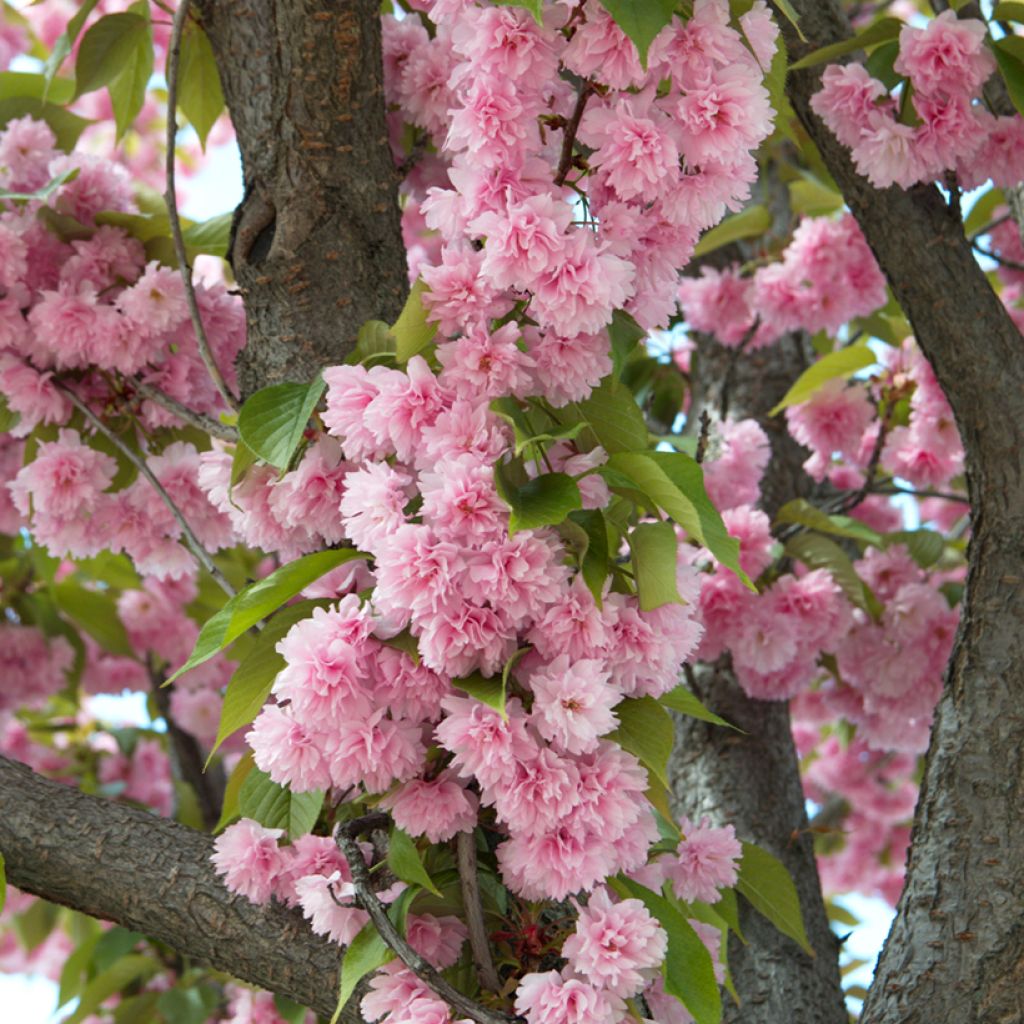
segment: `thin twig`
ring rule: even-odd
[[[501,983],[492,958],[482,908],[478,876],[477,858],[474,831],[463,831],[456,835],[457,866],[466,918],[469,942],[481,986],[485,989],[494,992],[500,992]]]
[[[917,498],[933,498],[951,501],[969,505],[970,501],[966,496],[950,492],[946,492],[928,489],[920,489],[904,488],[894,485],[872,487],[869,493],[883,495],[906,495]]]
[[[1024,271],[1024,264],[1007,258],[985,248],[973,240],[971,244],[974,251],[987,258],[1006,268],[1018,271]]]
[[[235,590],[217,567],[166,490],[150,469],[145,459],[127,445],[97,417],[84,401],[62,382],[54,379],[54,384],[98,431],[104,435],[140,472],[154,488],[175,519],[182,531],[187,546],[203,567],[230,597],[235,596]]]
[[[874,486],[884,446],[891,423],[892,409],[891,404],[880,419],[879,428],[868,463],[865,470],[864,481],[860,488],[842,497],[831,511],[842,514],[856,507],[870,494]]]
[[[336,840],[348,862],[357,899],[370,918],[384,942],[409,969],[433,991],[463,1016],[482,1024],[505,1024],[518,1019],[497,1011],[490,1010],[468,997],[453,986],[428,962],[415,951],[399,933],[373,889],[369,871],[355,838],[358,833],[376,827],[384,827],[389,821],[387,814],[375,814],[341,825],[336,832]]]
[[[180,419],[211,435],[229,442],[238,442],[238,433],[236,429],[190,409],[175,399],[149,384],[137,378],[132,378],[131,383],[135,390]]]
[[[587,101],[594,90],[592,82],[586,81],[581,85],[575,108],[565,129],[562,148],[559,163],[554,181],[555,185],[559,187],[564,185],[572,164],[574,143]]]
[[[741,356],[752,341],[761,324],[760,316],[757,316],[737,346],[731,350],[725,372],[719,402],[721,422],[725,421],[728,415],[730,394],[735,375],[737,365]]]
[[[167,206],[175,251],[184,284],[186,297],[200,355],[215,386],[230,409],[237,409],[237,403],[227,386],[214,358],[200,315],[181,227],[176,198],[176,167],[175,152],[178,75],[183,29],[189,13],[190,0],[180,0],[174,19],[167,55],[166,69],[167,89],[166,187],[164,198]]]
[[[969,236],[972,241],[989,234],[993,230],[1001,225],[1011,219],[1011,213],[1006,213],[994,219],[974,232]]]
[[[699,464],[703,462],[706,455],[709,440],[711,423],[711,418],[706,408],[701,410],[700,419],[700,430],[695,455],[695,461]]]

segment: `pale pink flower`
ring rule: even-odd
[[[719,898],[718,888],[732,886],[736,882],[741,846],[731,825],[718,828],[711,826],[706,818],[697,826],[688,819],[682,818],[679,825],[684,837],[679,844],[674,856],[670,855],[666,861],[666,873],[677,896],[687,902],[698,900],[715,904]]]
[[[516,994],[515,1009],[531,1024],[617,1024],[625,1010],[624,1004],[616,997],[572,976],[567,972],[550,971],[540,974],[526,974],[521,978]]]
[[[381,801],[381,806],[391,810],[395,824],[413,836],[425,835],[430,843],[446,842],[459,832],[472,831],[476,824],[478,803],[477,797],[458,783],[451,772],[445,772],[433,780],[413,779]]]
[[[266,903],[270,898],[275,880],[285,866],[285,858],[276,841],[284,835],[283,829],[267,829],[250,819],[243,819],[229,826],[216,839],[211,860],[218,873],[224,876],[225,884],[232,892],[240,893],[255,903]]]
[[[531,673],[528,681],[535,698],[530,720],[543,737],[569,754],[585,753],[596,749],[599,737],[613,730],[619,723],[612,709],[621,699],[621,694],[611,685],[611,676],[603,662],[593,659],[582,659],[571,662],[564,653],[542,668]]]

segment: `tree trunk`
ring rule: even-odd
[[[745,735],[677,714],[675,748],[669,767],[675,808],[695,819],[707,814],[716,824],[734,824],[740,838],[753,841],[779,857],[794,878],[809,939],[817,954],[813,959],[741,899],[741,923],[748,945],[730,941],[729,965],[741,1004],[726,1001],[725,1021],[747,1024],[847,1024],[838,968],[838,942],[827,921],[805,809],[787,702],[767,702],[749,698],[737,683],[726,655],[714,665],[698,666],[692,676],[697,696],[712,710],[745,731]],[[788,434],[783,419],[766,415],[813,358],[805,335],[786,335],[777,345],[742,356],[702,337],[695,356],[691,418],[703,407],[722,409],[724,388],[732,416],[757,418],[772,442],[772,455],[762,487],[762,505],[770,516],[788,499],[809,495],[814,484],[800,468],[807,454]]]
[[[1024,341],[978,266],[958,220],[933,186],[878,191],[856,173],[848,153],[809,109],[809,98],[818,87],[820,68],[793,73],[787,88],[792,102],[859,222],[951,404],[965,448],[972,532],[962,619],[937,713],[915,820],[905,888],[861,1019],[869,1024],[932,1024],[936,1021],[1012,1022],[1024,1020],[1024,752],[1021,727],[1024,704],[1024,441]],[[833,0],[794,0],[808,43],[789,37],[795,55],[848,37],[849,30]]]
[[[283,380],[308,381],[325,365],[340,363],[354,346],[359,327],[370,318],[392,322],[401,309],[407,289],[407,268],[399,223],[398,180],[389,146],[384,104],[380,13],[378,0],[198,0],[203,22],[212,44],[242,157],[246,195],[237,212],[229,257],[245,299],[249,339],[238,363],[243,394]]]

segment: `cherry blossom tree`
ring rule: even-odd
[[[1024,890],[1020,732],[1024,596],[1024,310],[1024,5],[712,0],[242,0],[187,3],[45,0],[0,20],[0,594],[0,969],[51,975],[69,1023],[350,1021],[574,1024],[847,1021],[846,995],[862,999],[866,1022],[1018,1019]],[[869,992],[843,988],[838,960],[848,892],[886,898],[897,913]],[[178,202],[207,147],[238,143],[246,187],[240,207],[201,223],[182,216]],[[96,694],[143,694],[149,721],[131,729],[105,722]]]

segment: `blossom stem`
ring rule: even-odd
[[[478,877],[478,870],[474,831],[463,831],[456,835],[457,866],[465,911],[470,946],[480,982],[484,989],[494,992],[500,991],[501,983],[492,958],[482,908]]]
[[[554,182],[556,186],[561,187],[565,184],[569,171],[572,165],[573,151],[577,132],[589,97],[593,91],[593,85],[587,80],[581,85],[575,107],[565,131],[559,163]]]
[[[54,379],[53,383],[83,415],[96,430],[101,433],[132,463],[154,488],[175,519],[181,529],[187,546],[202,566],[226,593],[230,597],[235,596],[235,590],[214,563],[210,555],[201,544],[182,513],[146,462],[145,453],[141,455],[126,444],[100,420],[84,401],[63,383]]]
[[[361,831],[386,825],[389,820],[387,814],[373,814],[342,825],[336,831],[336,841],[348,861],[354,888],[360,904],[369,916],[384,942],[409,969],[434,992],[461,1014],[481,1024],[506,1024],[517,1019],[500,1012],[488,1009],[455,988],[429,963],[414,950],[398,931],[373,889],[369,871],[355,837]]]
[[[216,388],[230,409],[237,410],[237,403],[227,386],[213,355],[199,310],[181,227],[176,197],[176,165],[175,152],[178,75],[183,31],[190,10],[190,0],[181,0],[175,14],[168,48],[166,69],[167,89],[166,188],[164,197],[168,212],[174,247],[183,281],[187,302],[200,356]]]
[[[167,394],[138,378],[132,378],[130,382],[132,387],[141,394],[185,422],[211,435],[229,442],[237,442],[238,434],[236,429],[194,411]]]

